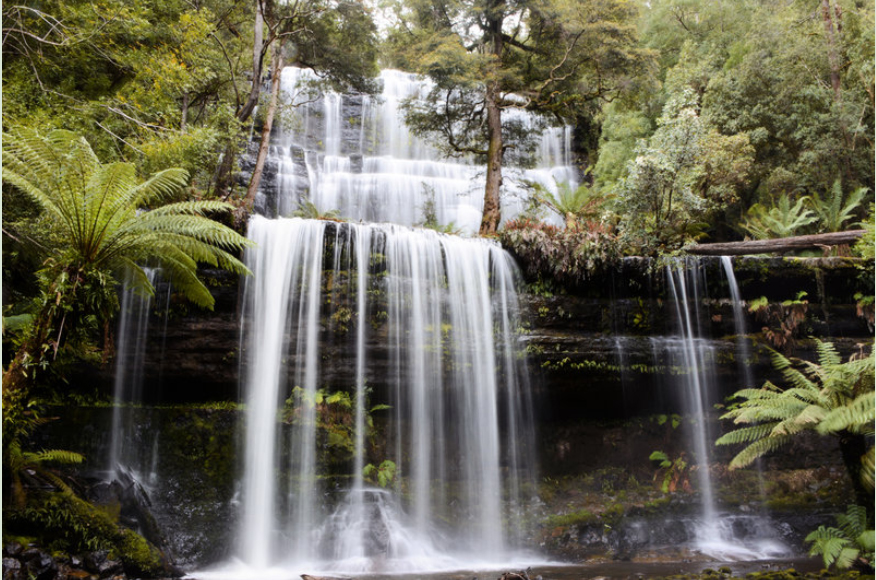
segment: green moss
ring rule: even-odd
[[[585,509],[576,512],[560,515],[553,515],[546,518],[542,521],[542,525],[546,527],[566,527],[576,525],[586,525],[595,523],[599,521],[599,516],[596,515]]]
[[[4,509],[4,542],[17,541],[23,545],[36,544],[56,554],[78,554],[98,550],[108,550],[112,558],[121,559],[127,573],[145,577],[156,577],[167,575],[161,553],[137,533],[118,524],[118,506],[97,507],[69,493],[52,492],[29,495],[25,509]]]
[[[159,551],[141,536],[129,529],[124,529],[121,533],[120,537],[115,544],[115,548],[111,555],[120,559],[129,575],[148,577],[159,577],[167,574]]]

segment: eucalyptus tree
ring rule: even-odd
[[[524,109],[567,120],[583,114],[592,114],[599,102],[639,88],[650,71],[653,54],[637,45],[634,5],[620,0],[479,0],[472,2],[457,0],[418,0],[396,4],[395,23],[389,37],[393,64],[428,76],[434,84],[429,96],[407,108],[406,121],[419,133],[439,136],[447,154],[474,155],[486,162],[486,181],[481,234],[494,234],[500,222],[503,154],[510,145],[503,133],[503,112],[511,108]]]
[[[246,194],[246,205],[250,207],[258,190],[268,150],[274,117],[279,103],[280,78],[285,63],[313,69],[327,84],[339,89],[372,92],[377,88],[371,80],[377,75],[376,26],[362,3],[351,0],[305,0],[292,3],[276,3],[270,0],[256,0],[256,13],[253,52],[253,84],[249,98],[237,112],[237,116],[242,122],[248,118],[259,99],[263,64],[269,51],[271,67],[271,91],[264,119],[260,144],[255,165]],[[226,153],[230,161],[232,151]]]
[[[178,168],[166,169],[140,181],[133,164],[124,162],[101,163],[86,140],[71,132],[56,129],[44,136],[28,129],[14,129],[3,134],[3,182],[28,197],[39,208],[39,228],[32,228],[45,257],[41,269],[37,272],[39,293],[33,322],[3,378],[4,391],[28,385],[36,371],[55,358],[72,328],[95,321],[106,326],[118,308],[116,285],[126,279],[136,289],[149,295],[154,291],[141,265],[154,264],[167,272],[177,290],[202,307],[212,308],[214,299],[195,271],[199,262],[246,274],[247,268],[233,255],[251,242],[205,214],[230,210],[230,205],[214,201],[186,201],[166,204],[188,181],[187,171]]]

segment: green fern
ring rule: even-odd
[[[821,526],[806,537],[805,542],[813,544],[810,550],[810,555],[821,555],[826,567],[835,566],[840,569],[847,569],[851,567],[860,559],[872,563],[874,551],[874,529],[868,529],[866,508],[856,505],[848,506],[847,513],[837,515],[836,519],[839,527],[829,527]]]
[[[592,220],[598,217],[600,207],[607,198],[599,194],[597,190],[586,185],[582,185],[574,188],[567,182],[556,182],[557,191],[555,195],[541,184],[536,182],[528,182],[527,186],[534,191],[536,198],[551,210],[566,221],[567,228],[572,229],[578,220]]]
[[[101,164],[87,142],[73,132],[57,130],[43,136],[30,129],[14,128],[3,136],[3,181],[19,189],[40,206],[53,235],[64,241],[58,261],[63,267],[99,269],[112,272],[116,280],[132,279],[139,290],[151,294],[154,290],[143,273],[140,264],[158,264],[172,280],[176,289],[200,306],[211,308],[215,300],[195,274],[198,262],[224,268],[236,273],[248,273],[246,268],[232,253],[252,244],[229,228],[206,217],[207,213],[232,210],[232,205],[214,201],[192,201],[162,205],[187,184],[188,174],[183,169],[173,168],[156,173],[144,181],[139,181],[133,164],[121,162]],[[153,206],[163,206],[151,211],[144,211]]]
[[[777,352],[773,352],[773,364],[790,386],[782,389],[767,381],[761,389],[742,389],[734,395],[740,402],[722,416],[740,427],[725,434],[715,442],[720,445],[741,444],[746,446],[732,459],[730,469],[746,467],[758,458],[788,444],[797,433],[809,430],[824,434],[839,434],[843,433],[872,434],[874,430],[874,355],[842,361],[833,344],[816,340],[817,363],[788,358]]]
[[[809,201],[810,207],[818,217],[819,223],[819,230],[823,232],[835,232],[842,231],[846,223],[854,218],[870,188],[864,187],[857,188],[844,200],[841,182],[838,178],[824,199],[816,193]]]
[[[293,217],[299,217],[305,219],[327,220],[334,221],[340,221],[340,211],[336,209],[330,210],[322,213],[310,200],[303,196],[299,202],[299,207],[292,214]]]
[[[801,197],[792,207],[789,195],[783,195],[779,197],[777,205],[768,208],[761,204],[755,204],[749,210],[742,227],[757,239],[764,239],[788,237],[798,235],[806,227],[816,222],[818,218],[814,212],[806,207],[809,202],[809,197]]]

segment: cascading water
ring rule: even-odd
[[[518,307],[514,293],[516,270],[508,255],[495,244],[388,225],[331,224],[319,220],[252,218],[249,236],[260,246],[246,255],[253,277],[246,289],[247,425],[241,561],[262,571],[272,565],[330,567],[352,572],[451,568],[474,562],[497,565],[505,562],[510,544],[501,519],[520,506],[523,483],[532,476],[530,405],[525,364],[517,348]],[[337,312],[348,312],[354,331],[351,380],[352,468],[345,497],[334,506],[322,485],[331,466],[319,446],[333,444],[324,438],[329,405],[316,388],[339,363],[318,352],[318,335]],[[394,435],[394,451],[386,447],[382,457],[367,448],[371,386],[379,387],[394,412],[384,431]],[[403,497],[365,484],[362,474],[366,460],[376,463],[393,456]],[[389,376],[369,376],[371,350],[389,350]],[[283,441],[278,414],[292,423],[290,440]],[[332,291],[338,284],[350,286],[353,292]]]
[[[120,468],[137,469],[147,458],[137,457],[134,450],[128,449],[126,443],[133,439],[131,431],[136,426],[130,417],[131,405],[140,403],[142,398],[144,362],[152,301],[152,296],[140,294],[127,283],[122,290],[116,348],[116,359],[114,379],[114,398],[108,471],[112,479]],[[159,270],[145,267],[144,271],[149,282],[154,286],[159,276]]]
[[[282,87],[286,102],[295,107],[295,114],[283,126],[272,149],[270,166],[277,166],[277,188],[264,188],[256,201],[256,208],[262,214],[288,216],[305,197],[323,212],[336,210],[347,219],[370,222],[388,222],[405,225],[421,224],[430,216],[443,225],[453,224],[462,231],[476,232],[481,220],[484,183],[483,169],[468,158],[450,160],[442,157],[430,143],[413,135],[403,122],[400,107],[405,99],[417,98],[428,90],[428,83],[410,74],[389,70],[381,72],[382,92],[379,96],[320,93],[310,88],[315,77],[310,71],[291,67],[283,70]],[[512,218],[523,209],[527,195],[522,181],[537,182],[554,192],[559,181],[576,187],[576,176],[571,161],[571,127],[555,127],[542,131],[534,159],[519,159],[520,164],[536,164],[534,169],[517,169],[509,162],[504,170],[503,220]],[[508,122],[540,131],[540,120],[525,112],[508,110],[505,115]]]
[[[721,261],[728,282],[733,310],[735,330],[737,338],[737,355],[739,359],[739,365],[744,381],[744,387],[755,387],[754,375],[748,362],[751,357],[751,353],[747,337],[747,330],[745,320],[745,314],[743,310],[744,304],[741,297],[733,268],[732,259],[728,256],[722,256]]]
[[[298,219],[252,217],[248,236],[258,244],[245,257],[254,276],[246,282],[243,345],[247,416],[239,558],[245,574],[265,575],[272,568],[355,572],[429,570],[508,565],[515,543],[502,519],[520,515],[534,475],[532,420],[527,371],[518,340],[517,267],[497,244],[407,228],[430,217],[474,231],[480,221],[483,182],[476,166],[465,160],[451,163],[407,130],[399,115],[400,103],[426,87],[408,74],[384,70],[380,97],[313,92],[306,87],[312,76],[298,69],[285,69],[282,82],[287,101],[298,105],[271,151],[277,168],[276,187],[268,184],[256,199],[260,213],[287,216],[306,198],[322,211],[337,209],[347,218],[396,224],[352,224]],[[517,175],[556,188],[555,179],[571,181],[569,128],[547,130],[541,145],[542,169],[516,170]],[[375,486],[374,473],[382,474],[386,488]],[[536,123],[520,113],[512,121]]]
[[[676,384],[682,389],[685,413],[691,418],[690,428],[702,511],[693,542],[697,549],[710,556],[726,560],[757,559],[786,555],[790,553],[786,546],[774,539],[778,536],[767,521],[757,517],[748,518],[751,522],[740,522],[738,517],[731,518],[723,517],[717,509],[710,471],[710,448],[715,438],[708,430],[708,413],[714,402],[717,383],[715,368],[715,347],[708,338],[700,312],[700,306],[705,295],[705,273],[702,262],[696,259],[688,259],[665,267],[667,285],[674,308],[677,336],[655,340],[655,359],[664,355],[668,368],[679,369],[680,380]],[[734,529],[747,527],[749,537],[739,538]],[[731,267],[728,276],[732,287],[736,287]],[[738,289],[733,301],[738,305]]]

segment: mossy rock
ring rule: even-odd
[[[48,493],[30,493],[24,509],[4,509],[4,542],[16,536],[26,535],[39,546],[58,554],[83,554],[100,550],[107,550],[113,558],[121,561],[127,574],[135,577],[152,578],[182,575],[166,559],[158,549],[134,531],[120,526],[117,521],[117,512],[95,506],[70,493],[52,492]]]

